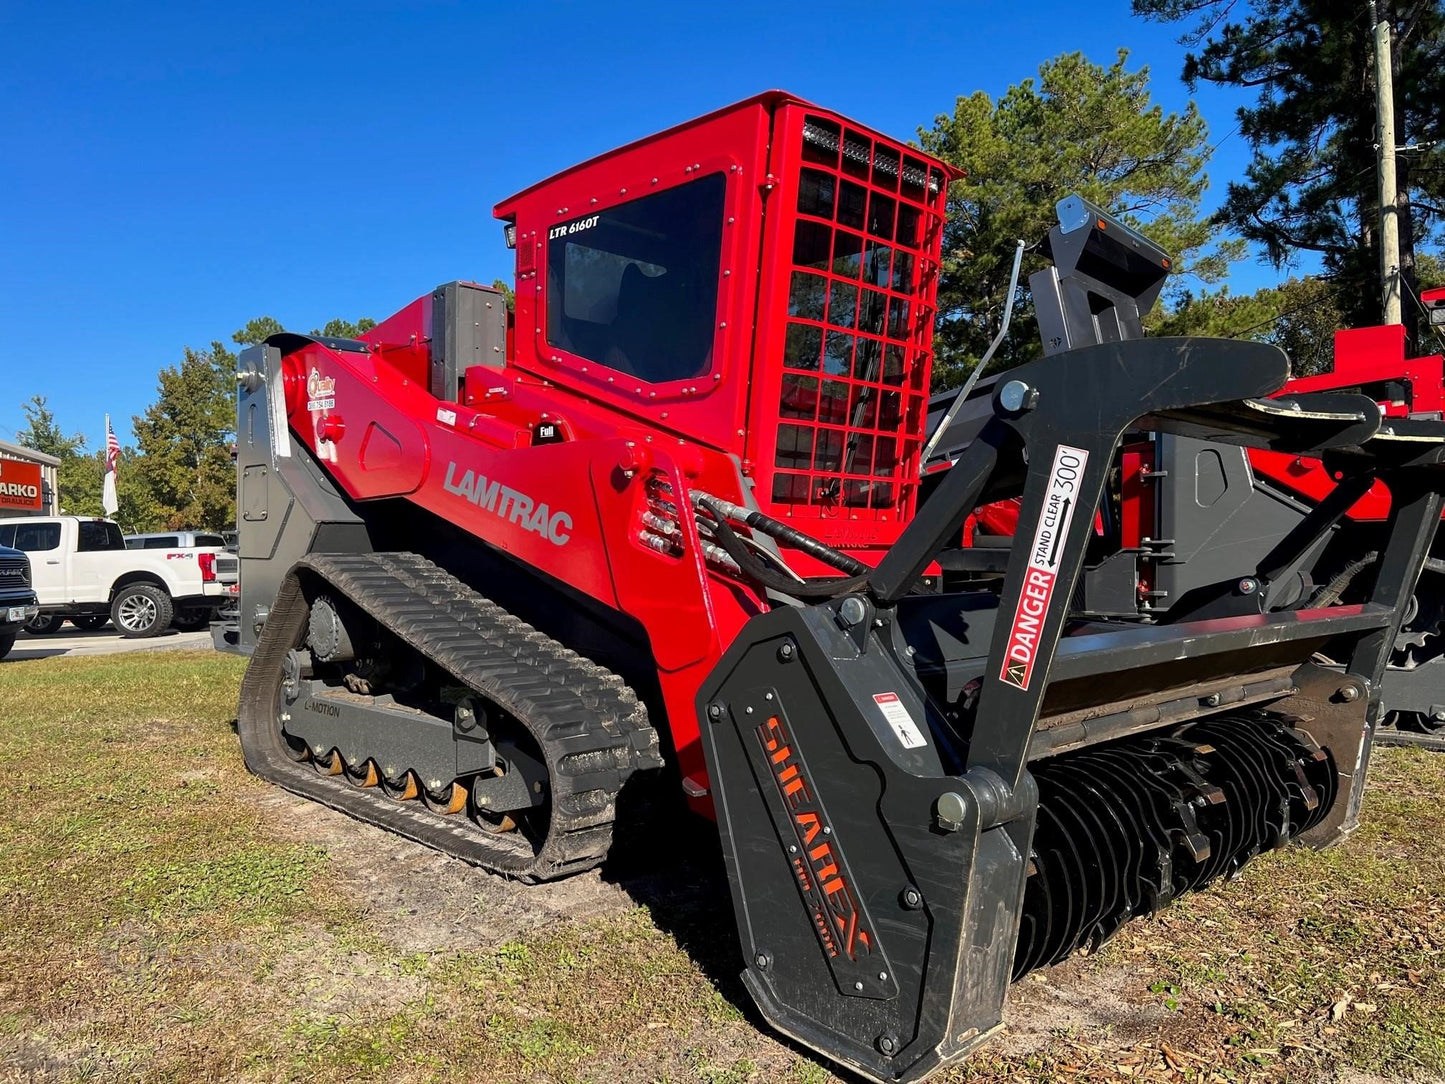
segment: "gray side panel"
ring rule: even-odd
[[[437,398],[446,401],[457,401],[461,378],[468,367],[480,365],[498,367],[505,365],[506,319],[505,300],[500,292],[474,284],[457,281],[437,287],[432,296],[431,358],[430,391]]]
[[[1157,463],[1169,473],[1158,479],[1158,563],[1154,588],[1165,593],[1154,602],[1157,609],[1165,609],[1189,590],[1218,583],[1255,568],[1280,538],[1298,523],[1307,509],[1281,494],[1256,486],[1244,448],[1161,433],[1157,438]],[[1317,550],[1306,555],[1306,566],[1318,556]]]
[[[280,377],[281,350],[264,344],[246,349],[239,360],[237,460],[238,494],[238,550],[241,564],[238,649],[247,654],[252,650],[281,583],[292,564],[309,552],[358,552],[371,549],[365,523],[351,508],[303,445],[293,441],[285,419]]]

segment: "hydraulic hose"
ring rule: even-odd
[[[859,562],[853,562],[863,569],[862,574],[821,581],[796,581],[783,576],[764,565],[750,550],[729,524],[723,510],[716,506],[730,503],[702,494],[693,494],[694,503],[713,518],[713,530],[716,541],[736,562],[744,574],[769,589],[798,598],[827,598],[856,591],[866,584],[869,570]],[[831,549],[810,539],[825,550]]]
[[[725,518],[738,522],[773,538],[851,576],[867,575],[871,570],[867,565],[784,523],[757,510],[749,509],[700,491],[692,491],[691,495],[695,504],[705,501],[710,512],[720,521]]]
[[[1307,603],[1307,608],[1314,609],[1323,608],[1336,604],[1359,573],[1379,559],[1378,551],[1370,551],[1346,565],[1332,580],[1313,595]]]
[[[1325,586],[1319,589],[1307,604],[1308,608],[1321,608],[1335,604],[1342,596],[1357,575],[1379,559],[1379,551],[1370,551],[1361,557],[1351,562]],[[1445,574],[1445,560],[1428,556],[1424,562],[1423,569],[1436,574]]]

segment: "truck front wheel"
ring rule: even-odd
[[[64,623],[64,618],[53,614],[41,613],[26,623],[24,627],[26,631],[34,635],[47,635],[58,631]]]
[[[0,659],[2,659],[7,655],[14,645],[16,637],[16,633],[13,629],[8,631],[0,632]]]
[[[124,638],[143,638],[156,636],[168,629],[174,616],[173,602],[165,590],[149,583],[135,583],[120,589],[112,600],[111,609],[111,620]]]

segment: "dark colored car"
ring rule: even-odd
[[[36,596],[31,583],[31,571],[28,557],[24,552],[0,546],[0,660],[7,655],[22,627],[39,614]]]

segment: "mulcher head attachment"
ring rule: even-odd
[[[700,693],[699,710],[752,997],[778,1030],[875,1080],[914,1080],[968,1052],[999,1027],[1009,979],[1099,944],[1124,924],[1294,838],[1317,846],[1336,839],[1356,822],[1382,670],[1441,511],[1445,425],[1403,422],[1383,431],[1375,404],[1352,395],[1267,402],[1288,376],[1285,356],[1261,344],[1161,338],[1076,349],[1015,370],[993,390],[993,414],[860,592],[810,605],[781,605],[748,623]],[[1257,563],[1172,608],[1170,625],[1071,619],[1069,609],[1121,437],[1137,428],[1205,434],[1211,439],[1321,455],[1342,479],[1340,489]],[[1365,602],[1312,609],[1277,604],[1274,579],[1308,574],[1309,558],[1361,490],[1379,480],[1393,495],[1389,536]],[[945,595],[915,593],[916,585],[976,506],[1021,495],[1019,535],[995,588]],[[1317,655],[1345,661],[1337,670],[1315,664]]]

